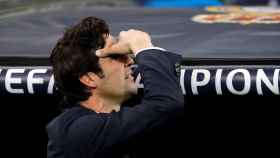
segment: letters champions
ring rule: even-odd
[[[244,68],[240,67],[214,67],[208,66],[210,67],[203,66],[203,68],[195,68],[195,67],[183,69],[181,71],[180,81],[182,90],[185,95],[240,95],[279,95],[279,86],[280,76],[279,78],[280,67],[276,66],[271,66],[269,67],[265,66],[260,68],[252,67],[248,67]]]
[[[280,66],[264,67],[248,67],[244,68],[240,67],[235,68],[233,67],[210,67],[204,66],[202,67],[188,67],[181,69],[180,80],[182,91],[185,95],[249,95],[280,95],[279,89],[280,73]],[[0,67],[0,94],[9,95],[52,95],[57,91],[54,87],[54,80],[51,67]],[[141,76],[137,75],[136,81],[139,86],[140,84]]]

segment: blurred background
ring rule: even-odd
[[[0,0],[0,10],[1,10],[0,14],[6,13],[10,11],[20,11],[26,9],[29,7],[39,8],[44,6],[44,7],[48,6],[50,10],[51,9],[59,8],[64,5],[77,5],[84,6],[82,5],[93,6],[98,6],[125,7],[129,6],[140,7],[162,8],[179,7],[203,7],[209,5],[217,5],[215,6],[222,5],[259,5],[274,6],[278,6],[280,0]]]
[[[0,0],[0,18],[12,16],[20,14],[20,15],[24,14],[33,13],[37,11],[42,12],[46,12],[52,10],[58,10],[62,8],[71,7],[95,6],[108,7],[135,7],[158,8],[199,8],[207,6],[217,6],[230,5],[253,6],[262,6],[275,7],[279,7],[280,0]]]
[[[37,11],[42,12],[46,12],[52,10],[58,10],[62,8],[71,7],[95,6],[108,7],[135,7],[158,8],[199,8],[207,6],[216,6],[231,5],[254,6],[260,6],[279,7],[280,0],[0,0],[0,18],[13,16],[20,14],[20,15],[24,14],[33,13]]]

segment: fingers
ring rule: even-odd
[[[99,57],[105,57],[111,54],[126,54],[130,53],[130,48],[127,41],[126,35],[128,31],[122,31],[118,34],[120,35],[117,37],[110,36],[112,41],[111,42],[112,44],[104,47],[103,49],[100,49],[96,51],[96,55]],[[109,42],[111,41],[107,41],[105,42]]]
[[[154,46],[152,45],[150,37],[148,33],[142,31],[130,29],[131,30],[126,31],[122,31],[119,33],[118,40],[115,42],[110,42],[115,44],[109,44],[107,45],[102,49],[96,51],[96,55],[99,57],[105,57],[111,54],[125,54],[134,53],[138,52],[138,50]],[[110,41],[106,41],[106,43],[108,42]]]
[[[125,43],[119,43],[112,45],[112,46],[97,50],[96,53],[97,56],[100,57],[105,57],[111,54],[126,54],[130,53],[130,50],[128,46],[127,47]]]

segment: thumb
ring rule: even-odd
[[[104,49],[98,49],[100,50],[96,50],[95,54],[97,55],[95,56],[102,57],[106,57],[105,52],[104,54]]]

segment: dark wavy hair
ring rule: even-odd
[[[58,41],[51,53],[50,57],[54,75],[56,87],[57,87],[59,92],[64,96],[64,101],[68,102],[63,104],[71,103],[71,104],[88,99],[92,95],[89,90],[87,86],[80,82],[79,78],[83,75],[89,72],[93,72],[99,75],[102,75],[102,71],[100,67],[98,62],[99,60],[95,53],[96,50],[104,47],[105,43],[104,35],[109,36],[109,30],[108,26],[105,21],[99,18],[90,16],[82,19],[80,23],[67,29],[66,30],[62,38],[58,40]]]

